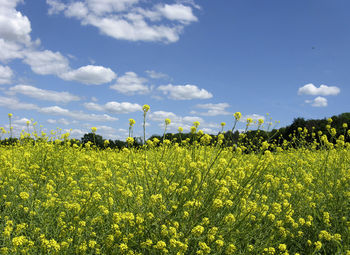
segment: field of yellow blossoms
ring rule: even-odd
[[[129,138],[129,148],[118,150],[107,149],[101,150],[90,146],[72,145],[66,141],[28,143],[19,141],[16,145],[0,147],[0,254],[345,254],[350,255],[350,147],[347,143],[336,146],[327,146],[327,140],[321,149],[305,148],[269,151],[269,144],[263,144],[260,152],[246,154],[238,147],[224,147],[219,143],[208,145],[210,138],[204,135],[196,144],[188,145],[166,140],[161,144],[156,140],[140,148],[134,148]]]

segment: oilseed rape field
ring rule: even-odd
[[[332,143],[324,136],[317,142],[303,146],[288,146],[287,142],[281,147],[266,141],[261,143],[255,152],[246,153],[244,145],[224,146],[223,135],[218,135],[216,140],[198,130],[199,123],[194,123],[192,130],[193,140],[149,140],[141,147],[134,146],[133,138],[128,138],[128,147],[123,149],[98,149],[92,144],[79,145],[72,143],[64,134],[61,139],[52,139],[44,135],[35,141],[20,139],[14,144],[0,147],[0,254],[7,254],[316,254],[350,254],[350,144],[344,141],[350,133],[340,134],[329,128],[336,143]],[[172,121],[166,118],[165,127]],[[130,128],[135,123],[131,119]],[[303,139],[302,134],[295,139]],[[235,114],[236,122],[240,115]]]

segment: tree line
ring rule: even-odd
[[[240,145],[251,149],[265,141],[273,143],[277,146],[282,146],[286,141],[291,142],[299,137],[303,136],[303,142],[313,142],[315,139],[319,141],[321,136],[326,135],[329,141],[336,143],[336,139],[332,139],[332,135],[329,129],[333,128],[337,131],[337,136],[344,134],[344,142],[350,142],[350,136],[345,134],[350,126],[350,112],[348,112],[323,119],[307,119],[299,117],[294,119],[291,125],[277,129],[267,130],[262,129],[256,130],[249,130],[243,134],[238,131],[227,131],[222,133],[224,146],[233,146],[239,143]],[[108,148],[115,149],[121,149],[129,146],[126,141],[119,140],[105,139],[100,135],[91,132],[83,135],[82,139],[69,139],[71,145],[75,144],[84,146],[88,143],[102,149]],[[167,133],[163,135],[153,135],[146,141],[154,141],[155,138],[159,141],[158,145],[166,139],[172,142],[177,142],[183,145],[183,140],[187,144],[192,144],[200,140],[201,135],[189,133]],[[20,140],[16,138],[7,138],[0,141],[0,144],[7,145],[15,143]],[[143,141],[141,137],[134,137],[133,147],[140,147],[143,145]],[[215,144],[218,140],[219,133],[215,135],[211,134],[211,144]],[[33,141],[34,143],[36,141],[31,138],[25,138]],[[297,142],[296,140],[295,146],[297,146]]]

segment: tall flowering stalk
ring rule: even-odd
[[[13,137],[12,130],[13,130],[11,121],[13,114],[11,113],[8,114],[9,120],[10,134],[11,139]]]
[[[146,104],[145,104],[142,108],[144,113],[143,124],[143,135],[144,145],[146,142],[146,117],[148,110],[149,112],[150,106]]]

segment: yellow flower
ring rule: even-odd
[[[195,121],[194,123],[193,121],[193,125],[197,128],[200,124],[200,122],[199,121]]]
[[[259,119],[258,122],[259,125],[262,125],[264,123],[264,119]]]
[[[158,241],[156,245],[154,245],[154,248],[161,250],[165,248],[166,247],[166,243],[163,241]]]
[[[144,104],[142,108],[145,114],[147,112],[150,110],[150,106],[146,104],[145,105]]]
[[[94,134],[97,130],[97,128],[96,127],[92,127],[91,130]]]
[[[280,251],[286,251],[287,249],[287,248],[286,244],[280,244],[278,247]]]
[[[246,121],[248,126],[253,122],[252,118],[247,118],[247,120]]]
[[[194,134],[195,133],[197,128],[194,126],[192,126],[191,129],[191,133]]]
[[[130,137],[129,136],[126,140],[126,142],[130,145],[132,145],[134,142],[134,138]]]
[[[14,246],[19,246],[23,245],[28,241],[26,237],[22,235],[23,236],[15,237],[12,239],[12,242]]]
[[[319,251],[322,247],[322,243],[319,241],[318,241],[314,243],[316,251]]]
[[[8,116],[10,118],[12,118],[13,114],[11,113],[9,113]]]
[[[165,120],[165,124],[168,125],[170,125],[171,121],[169,118],[166,118]]]
[[[181,134],[183,132],[183,128],[181,127],[179,127],[178,130]]]
[[[234,254],[234,253],[236,250],[236,246],[234,244],[230,244],[227,248],[226,250],[226,254]]]
[[[129,125],[132,126],[136,123],[134,119],[129,119]]]
[[[234,116],[237,121],[241,119],[242,114],[240,112],[236,112],[235,114],[234,112]]]
[[[221,126],[223,127],[227,124],[225,122],[221,122]]]
[[[22,198],[20,199],[27,200],[29,198],[29,194],[26,192],[22,192],[18,195]]]
[[[128,250],[128,248],[127,244],[123,243],[119,245],[120,250],[123,252],[124,252]]]
[[[192,229],[191,232],[193,235],[199,236],[203,233],[204,229],[204,227],[200,225],[198,225]]]

